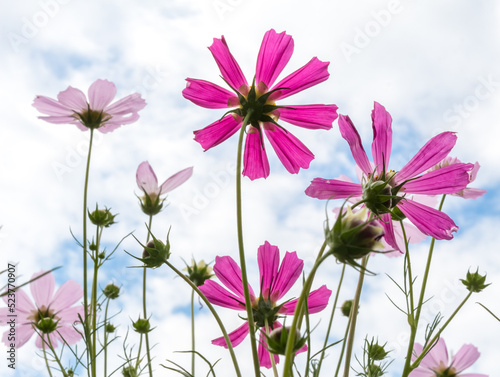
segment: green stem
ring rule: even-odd
[[[191,365],[192,375],[195,376],[195,329],[194,308],[194,296],[195,292],[196,291],[192,290],[191,297],[191,336],[192,350],[192,354]]]
[[[147,269],[145,266],[143,269],[143,313],[144,319],[147,319],[146,290]],[[152,377],[153,375],[152,368],[151,355],[150,353],[149,336],[147,332],[143,335],[145,336],[146,350],[148,364],[148,368],[149,376]],[[152,224],[153,215],[149,216],[148,230],[147,235],[146,244],[149,242]]]
[[[47,336],[49,348],[51,351],[55,361],[56,361],[60,369],[63,376],[64,377],[68,377],[68,375],[65,370],[59,358],[56,353],[51,341],[50,336]]]
[[[107,298],[106,307],[105,306],[104,325],[104,377],[107,377],[107,351],[108,341],[107,343],[108,338],[108,334],[106,330],[106,329],[108,322],[108,309],[110,300],[111,299]]]
[[[141,357],[140,357],[142,349],[143,338],[143,334],[141,332],[140,337],[140,339],[139,344],[137,356],[135,369],[136,369],[137,372],[140,363]]]
[[[199,296],[207,306],[211,312],[219,326],[223,335],[233,363],[237,377],[241,377],[241,375],[236,357],[234,353],[233,347],[226,330],[222,321],[215,310],[213,306],[206,297],[192,281],[174,266],[167,260],[165,260],[165,264],[171,269],[189,285]]]
[[[338,362],[336,370],[335,377],[337,377],[342,363],[342,359],[344,354],[348,336],[352,317],[352,306],[350,311],[348,321],[345,332],[344,337],[342,344],[341,353],[340,353]]]
[[[90,306],[92,311],[91,321],[92,319],[92,341],[91,356],[91,360],[93,360],[93,366],[95,366],[97,357],[97,292],[98,272],[99,266],[100,268],[98,253],[99,255],[100,242],[103,228],[97,225],[96,232],[96,239],[95,250],[92,258],[94,265],[94,269],[92,286],[91,291],[91,302]]]
[[[241,180],[242,172],[243,140],[248,122],[252,114],[252,110],[250,109],[244,119],[241,128],[239,136],[237,155],[236,178],[236,201],[237,223],[238,244],[242,281],[247,315],[249,328],[249,333],[254,367],[255,377],[260,377],[260,367],[257,348],[257,344],[255,334],[255,324],[253,318],[253,312],[249,289],[248,282],[243,239],[242,205]]]
[[[45,362],[48,373],[50,377],[53,377],[52,372],[51,374],[50,366],[48,362],[47,355],[45,347],[45,340],[42,334],[42,348]]]
[[[427,283],[435,244],[435,238],[432,238],[431,241],[424,274],[418,303],[416,309],[415,317],[411,329],[406,358],[405,363],[403,370],[403,376],[407,376],[411,371],[411,358],[416,337],[418,328],[418,325],[424,300]],[[443,195],[439,206],[438,210],[441,211],[445,201],[446,195]],[[412,283],[410,280],[410,287]]]
[[[347,345],[345,361],[344,370],[344,377],[349,377],[350,365],[351,356],[354,343],[354,338],[357,319],[359,305],[361,294],[365,273],[366,267],[368,260],[368,255],[363,258],[361,264],[361,268],[359,276],[358,283],[353,303],[351,310],[352,319],[351,320]]]

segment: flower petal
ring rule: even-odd
[[[218,279],[229,289],[240,297],[244,297],[243,285],[240,268],[233,258],[226,256],[221,257],[217,256],[215,264],[213,270]],[[251,296],[254,296],[254,293],[250,285],[248,286]]]
[[[90,108],[93,110],[102,110],[111,103],[115,96],[117,91],[115,84],[107,80],[97,79],[90,87],[88,93]]]
[[[473,164],[460,163],[451,165],[435,170],[429,172],[419,177],[404,184],[403,189],[405,192],[417,194],[435,195],[456,193],[464,189],[470,183],[470,173],[474,166]]]
[[[81,340],[83,339],[81,333],[82,335],[82,333],[78,331],[71,325],[65,325],[58,328],[57,329],[57,337],[61,342],[63,344],[67,343],[69,345],[73,345],[77,343]]]
[[[70,117],[73,119],[74,110],[70,108],[51,98],[44,96],[36,96],[33,102],[32,106],[36,108],[40,112],[47,115],[56,117],[63,116]],[[41,119],[45,120],[45,116]]]
[[[228,334],[229,339],[231,342],[232,347],[235,347],[241,343],[249,333],[249,329],[248,322],[245,322],[245,323],[233,331]],[[220,337],[213,340],[212,339],[212,344],[225,347],[226,348],[228,348],[227,344],[224,337]]]
[[[257,59],[256,74],[255,81],[258,86],[262,81],[267,88],[271,87],[290,59],[293,52],[294,44],[292,37],[284,32],[278,34],[275,30],[271,29],[265,35],[262,42]]]
[[[60,92],[57,97],[60,103],[67,107],[67,108],[72,109],[76,112],[80,112],[82,110],[87,110],[88,106],[87,99],[84,93],[79,89],[70,86],[65,90]]]
[[[34,310],[36,310],[36,307],[34,306],[32,301],[26,293],[21,289],[17,289],[15,293],[16,297],[15,296],[16,302],[16,312],[24,314],[27,314]],[[5,295],[1,297],[7,306],[8,304],[8,295]]]
[[[372,168],[370,162],[362,145],[360,136],[349,117],[343,115],[339,115],[339,120],[338,122],[340,131],[343,138],[347,141],[349,145],[354,159],[359,168],[362,170],[365,175],[373,174]]]
[[[296,252],[286,252],[286,253],[282,261],[275,279],[272,284],[271,289],[272,300],[276,301],[283,297],[286,294],[296,281],[300,275],[302,271],[304,263],[303,260],[298,258]]]
[[[146,194],[150,195],[153,194],[158,195],[160,194],[160,190],[158,186],[158,182],[157,177],[155,173],[150,165],[148,161],[143,161],[139,166],[136,173],[136,179],[138,187],[143,190]]]
[[[260,178],[267,178],[270,173],[270,168],[264,145],[259,132],[254,126],[248,126],[247,135],[245,143],[244,156],[244,168],[242,174],[248,177],[252,180]]]
[[[203,147],[205,151],[223,142],[234,134],[240,129],[242,122],[241,116],[236,119],[230,114],[219,120],[200,130],[194,131],[194,140],[198,142]]]
[[[146,102],[139,93],[134,93],[127,96],[106,107],[104,111],[113,117],[111,121],[115,123],[117,122],[116,118],[120,115],[134,114],[141,110],[146,106]],[[127,120],[131,117],[118,118],[122,119]],[[125,124],[124,122],[120,124]]]
[[[207,81],[187,78],[186,88],[182,91],[182,95],[187,99],[199,106],[206,108],[217,109],[230,107],[229,104],[231,100],[237,99],[234,93],[227,90],[217,85]]]
[[[160,195],[171,191],[179,186],[188,180],[192,175],[193,171],[193,167],[189,167],[178,172],[172,176],[167,179],[160,187]]]
[[[397,182],[400,183],[410,178],[412,178],[436,165],[447,156],[456,143],[457,137],[454,132],[444,132],[429,140],[417,153],[396,175]]]
[[[269,368],[273,367],[272,366],[271,360],[269,352],[266,347],[267,345],[267,341],[266,339],[263,331],[260,332],[260,333],[258,349],[258,353],[259,363],[261,367]],[[279,363],[279,356],[277,355],[273,355],[275,363]],[[273,324],[275,325],[278,323],[276,322]]]
[[[263,127],[270,142],[278,157],[289,173],[295,174],[299,172],[300,168],[308,168],[310,163],[314,158],[314,156],[310,150],[298,139],[289,132],[283,131],[281,128],[267,122]]]
[[[206,280],[204,284],[199,287],[200,290],[212,304],[236,310],[245,310],[244,300],[244,296],[238,296],[231,293],[225,289],[219,284],[211,280]]]
[[[401,252],[401,253],[405,251],[404,240],[402,245],[398,244],[397,240],[395,236],[392,219],[390,214],[386,213],[381,215],[381,219],[378,223],[384,230],[384,239],[387,244],[392,248]]]
[[[445,239],[449,240],[453,238],[452,232],[457,232],[458,228],[451,218],[442,212],[414,201],[409,199],[404,199],[399,202],[397,206],[410,221],[422,232],[437,239]]]
[[[214,38],[213,43],[209,48],[218,66],[223,77],[234,89],[238,90],[243,85],[248,86],[247,82],[238,64],[230,52],[224,37],[223,35],[220,39]]]
[[[427,355],[423,358],[420,365],[429,368],[435,368],[441,365],[449,366],[448,352],[446,345],[442,337],[437,342],[431,349]]]
[[[329,62],[323,62],[315,57],[301,68],[286,77],[274,86],[273,88],[280,88],[279,94],[277,93],[274,99],[283,99],[320,83],[328,79],[329,76],[328,69]]]
[[[325,309],[328,304],[332,291],[327,288],[325,284],[319,288],[309,293],[307,302],[308,306],[308,313],[310,314],[317,313]],[[279,313],[289,315],[293,315],[298,301],[298,298],[293,300],[289,301],[280,309]]]
[[[20,348],[22,346],[32,337],[35,332],[31,324],[25,324],[21,325],[16,325],[16,348]],[[4,344],[9,348],[11,343],[13,342],[7,339],[10,335],[9,329],[3,333],[2,340]]]
[[[306,195],[314,198],[323,199],[338,199],[347,198],[351,196],[357,197],[362,195],[362,187],[359,183],[349,182],[337,179],[331,179],[315,178],[310,185],[305,191]]]
[[[373,131],[372,154],[377,171],[380,175],[384,168],[387,173],[388,167],[392,146],[392,129],[391,127],[392,119],[390,115],[383,106],[376,102],[374,104],[374,109],[372,112],[372,125]]]
[[[456,370],[457,374],[461,372],[469,367],[479,358],[480,354],[475,346],[469,344],[467,345],[463,345],[457,353],[452,359],[451,364]]]
[[[280,261],[279,256],[279,250],[277,246],[272,245],[267,241],[265,241],[264,245],[259,246],[258,251],[258,263],[260,274],[261,287],[261,291],[264,297],[267,298],[267,295],[270,291],[273,282],[277,275]]]
[[[38,273],[33,274],[32,279],[33,280],[30,284],[31,293],[35,301],[35,304],[38,309],[44,306],[48,307],[52,300],[52,296],[54,291],[55,281],[54,277],[52,273],[48,273],[41,277],[38,277],[46,271],[41,271]]]
[[[74,304],[78,301],[83,297],[83,291],[81,286],[76,281],[72,280],[68,280],[62,285],[58,289],[55,294],[50,303],[51,308],[57,313],[63,310],[68,308]]]
[[[291,108],[280,108],[276,111],[279,113],[279,119],[283,120],[294,125],[308,129],[321,129],[328,130],[332,128],[332,124],[337,118],[337,105],[326,105],[318,104],[316,105],[300,105],[288,106]]]

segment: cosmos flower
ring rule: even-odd
[[[475,346],[471,345],[463,345],[454,357],[449,361],[448,351],[444,340],[441,337],[436,344],[422,360],[419,366],[410,373],[410,377],[488,377],[488,375],[476,373],[461,373],[468,368],[479,358],[480,354]],[[417,342],[414,346],[414,352],[412,356],[412,362],[423,352],[423,346]]]
[[[283,326],[278,319],[284,315],[293,315],[298,299],[288,300],[281,304],[277,303],[290,289],[301,274],[303,267],[303,261],[297,257],[296,252],[287,252],[280,265],[279,248],[266,242],[258,248],[258,261],[261,284],[258,297],[249,285],[249,288],[254,320],[257,328],[264,329],[266,321],[271,329]],[[214,272],[216,276],[229,290],[212,280],[206,280],[200,289],[212,304],[240,311],[245,311],[245,301],[240,268],[230,256],[216,257],[216,262],[214,266]],[[309,306],[308,310],[310,314],[319,312],[327,306],[331,292],[324,284],[318,289],[311,292],[307,301]],[[228,335],[233,347],[239,345],[248,334],[249,330],[248,320],[242,325]],[[266,339],[261,331],[258,351],[260,364],[267,368],[271,368],[271,360],[268,352],[264,346]],[[221,337],[213,340],[213,344],[227,347],[225,339]],[[275,362],[279,361],[278,356],[274,354]]]
[[[140,198],[142,210],[149,215],[156,215],[162,208],[164,199],[160,199],[160,196],[173,190],[182,184],[190,178],[193,171],[193,166],[182,170],[173,175],[166,180],[158,187],[158,181],[155,173],[150,165],[147,161],[143,161],[138,167],[136,174],[136,179],[138,187],[144,192],[144,196]]]
[[[457,137],[453,132],[444,132],[430,139],[405,166],[397,172],[389,169],[392,140],[391,116],[384,107],[376,102],[372,113],[373,131],[372,155],[375,163],[370,162],[363,148],[359,134],[348,116],[339,115],[339,126],[342,136],[348,143],[356,163],[363,173],[361,184],[343,179],[331,179],[315,178],[306,190],[306,195],[320,199],[343,199],[351,197],[362,197],[366,206],[375,216],[379,216],[385,231],[385,240],[393,249],[402,250],[395,238],[393,223],[406,218],[423,233],[438,239],[453,239],[453,234],[458,228],[451,218],[444,213],[411,198],[411,194],[422,195],[434,195],[455,193],[465,188],[470,181],[474,164],[457,163],[429,172],[425,172],[444,159],[455,145]]]
[[[127,96],[111,104],[116,94],[117,90],[115,84],[107,80],[97,79],[90,87],[88,91],[88,101],[84,93],[80,90],[70,86],[65,90],[59,93],[56,100],[45,96],[37,96],[32,105],[40,112],[47,115],[38,117],[50,123],[59,124],[74,124],[83,131],[90,129],[97,129],[101,132],[105,133],[110,132],[122,125],[133,123],[139,119],[138,111],[145,107],[146,103],[139,93],[135,93]]]
[[[74,345],[83,337],[73,326],[81,322],[79,316],[84,317],[83,305],[72,306],[83,297],[82,287],[76,282],[72,280],[67,281],[54,292],[55,284],[54,276],[50,273],[40,277],[44,272],[42,271],[33,275],[30,285],[31,293],[34,299],[34,303],[22,289],[18,289],[15,293],[16,305],[15,309],[16,319],[16,337],[15,341],[16,347],[22,347],[32,336],[36,332],[44,337],[48,343],[48,336],[52,345],[57,348],[58,342]],[[10,318],[10,307],[0,308],[0,325],[8,325]],[[3,333],[2,341],[7,345],[12,342],[8,340],[9,332],[8,330]],[[41,336],[37,336],[36,346],[42,349],[43,345]],[[3,299],[8,305],[8,295],[4,295]]]
[[[297,173],[302,168],[307,168],[315,156],[304,144],[280,125],[277,121],[285,121],[297,126],[309,129],[331,129],[333,121],[337,118],[337,106],[320,104],[291,106],[286,105],[278,106],[276,102],[324,81],[330,76],[327,69],[329,63],[321,61],[315,57],[302,67],[275,84],[276,80],[288,62],[293,52],[293,38],[284,32],[278,33],[271,28],[264,36],[257,59],[256,72],[253,82],[249,84],[229,49],[224,38],[216,39],[209,48],[220,70],[222,77],[232,90],[227,90],[208,81],[188,78],[186,88],[182,91],[185,98],[200,106],[213,109],[234,108],[219,120],[200,130],[194,131],[196,141],[200,143],[205,151],[223,142],[241,129],[244,118],[248,116],[248,122],[244,153],[244,167],[243,174],[251,179],[265,178],[271,173],[264,145],[265,134],[281,162],[290,173]]]

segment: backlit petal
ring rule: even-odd
[[[451,165],[435,170],[429,172],[416,179],[409,181],[403,186],[403,190],[408,193],[432,195],[451,194],[461,191],[470,183],[470,173],[474,166],[473,164],[468,164],[460,163]]]
[[[209,48],[218,66],[223,77],[233,88],[237,90],[243,85],[248,85],[246,80],[238,64],[230,52],[224,37],[222,35],[221,39],[214,38],[213,43]]]
[[[365,175],[372,174],[373,172],[370,162],[362,145],[360,136],[349,117],[343,115],[339,115],[339,120],[338,122],[340,131],[343,138],[347,141],[349,145],[354,159],[356,163]]]
[[[293,52],[294,45],[292,37],[284,32],[278,34],[275,30],[271,29],[264,36],[259,52],[257,60],[256,75],[255,79],[257,84],[262,82],[269,88],[271,87],[288,62]]]
[[[276,278],[278,271],[280,261],[279,256],[279,250],[277,246],[272,245],[266,241],[263,245],[259,246],[258,251],[258,263],[260,274],[261,286],[261,290],[265,298],[270,289],[273,282]]]
[[[235,295],[231,293],[225,289],[219,284],[211,280],[206,280],[203,285],[199,287],[200,290],[212,304],[236,310],[245,310],[244,301],[244,297],[242,296]]]
[[[391,127],[392,119],[390,115],[383,106],[375,102],[374,105],[374,109],[372,112],[372,125],[373,131],[372,154],[375,165],[378,173],[381,173],[384,168],[387,173],[388,169],[392,145],[392,129]]]
[[[138,187],[142,189],[147,195],[154,194],[159,195],[159,192],[157,176],[148,162],[149,161],[143,161],[139,166],[136,173],[136,179]]]
[[[82,110],[87,110],[88,106],[87,99],[84,93],[80,90],[70,86],[65,90],[60,92],[57,97],[60,103],[67,107],[67,108],[72,109],[76,112],[80,112]]]
[[[291,108],[281,108],[276,111],[279,113],[279,119],[300,127],[308,129],[321,129],[328,130],[332,128],[332,124],[337,118],[337,105],[323,105],[319,104],[317,105],[300,105],[288,106]]]
[[[249,331],[248,322],[245,322],[245,323],[233,331],[228,334],[229,339],[231,342],[232,347],[234,347],[240,344],[245,338],[248,335]],[[212,339],[212,344],[225,347],[226,348],[228,348],[227,344],[224,337],[220,337],[213,340]]]
[[[198,142],[203,147],[205,151],[223,142],[237,132],[241,127],[242,122],[241,118],[236,119],[230,114],[219,120],[200,130],[194,131],[194,140]]]
[[[240,268],[233,258],[226,256],[221,257],[217,256],[215,264],[213,270],[218,279],[229,289],[240,297],[244,297],[243,285],[242,281],[241,272]],[[249,289],[251,296],[255,296],[252,289],[249,285]]]
[[[252,180],[260,178],[267,178],[270,173],[270,168],[265,148],[258,130],[254,126],[249,126],[247,132],[244,151],[244,168],[242,174],[248,177]]]
[[[189,179],[192,175],[193,171],[193,167],[189,167],[178,172],[177,173],[170,177],[161,185],[160,190],[160,194],[164,194],[171,191],[179,186]]]
[[[319,199],[342,199],[350,197],[350,196],[357,197],[362,195],[362,188],[359,183],[349,182],[337,179],[331,179],[315,178],[310,185],[305,191],[306,195]]]
[[[218,109],[230,107],[229,103],[231,99],[237,99],[235,93],[227,90],[217,85],[207,81],[187,78],[186,88],[182,92],[183,96],[197,105],[206,108]]]
[[[88,93],[90,108],[93,110],[102,110],[111,103],[115,96],[117,91],[115,84],[107,80],[97,79],[90,87]]]
[[[303,260],[298,258],[296,252],[286,252],[286,253],[282,261],[275,279],[271,287],[271,293],[274,300],[278,300],[286,294],[296,281],[300,275],[302,271],[304,263]]]

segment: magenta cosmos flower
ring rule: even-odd
[[[20,347],[26,343],[36,331],[39,335],[43,334],[46,341],[48,336],[52,345],[57,348],[58,341],[72,345],[78,342],[83,336],[73,327],[80,322],[79,315],[83,317],[83,305],[72,306],[83,297],[83,292],[81,286],[73,280],[67,281],[54,292],[55,286],[55,280],[53,274],[49,273],[37,279],[37,277],[44,273],[43,271],[33,275],[30,285],[31,293],[34,299],[34,303],[23,290],[19,289],[15,292],[16,298],[16,337],[15,341],[16,347]],[[11,319],[9,308],[0,308],[0,325],[7,325]],[[2,340],[8,346],[12,341],[8,341],[9,331],[5,331]],[[37,335],[36,344],[39,349],[43,347],[42,338]],[[4,295],[3,300],[8,304],[8,296]]]
[[[208,81],[187,78],[187,87],[182,91],[185,98],[202,107],[215,109],[233,108],[221,119],[200,130],[194,132],[196,141],[200,143],[205,151],[221,143],[240,130],[245,116],[248,122],[244,153],[244,166],[243,175],[253,179],[269,176],[270,169],[264,145],[264,133],[281,161],[289,173],[297,173],[302,168],[308,168],[314,156],[304,144],[280,125],[278,121],[285,121],[297,126],[310,129],[331,129],[333,121],[337,118],[337,106],[320,104],[293,106],[277,106],[276,102],[324,81],[330,76],[327,69],[329,63],[321,61],[315,57],[302,67],[275,84],[276,80],[288,62],[293,52],[294,43],[292,37],[284,32],[278,33],[271,29],[264,36],[257,59],[256,73],[252,83],[248,83],[235,59],[231,54],[224,38],[216,39],[209,48],[221,72],[222,77],[233,91],[227,90]]]
[[[144,192],[144,196],[140,198],[143,211],[147,214],[154,215],[158,213],[162,208],[164,199],[160,199],[160,196],[173,190],[189,179],[192,176],[193,166],[182,170],[173,175],[166,180],[158,187],[158,181],[155,173],[150,165],[146,160],[139,165],[136,174],[136,179],[138,187]]]
[[[266,242],[258,248],[258,261],[261,284],[258,297],[249,285],[249,289],[253,311],[253,315],[256,327],[264,330],[266,320],[271,330],[272,329],[282,326],[278,319],[284,315],[293,315],[298,299],[288,300],[281,304],[277,303],[290,289],[301,274],[303,267],[303,261],[297,257],[296,252],[287,252],[280,265],[279,248]],[[240,311],[245,311],[245,303],[241,271],[236,262],[230,256],[216,257],[216,262],[213,269],[216,276],[229,290],[227,290],[219,284],[211,280],[206,280],[200,289],[212,304]],[[308,299],[309,313],[316,313],[322,310],[327,306],[331,292],[324,284],[318,289],[311,292]],[[233,347],[239,345],[248,334],[249,329],[247,321],[234,331],[228,334]],[[271,368],[271,360],[268,352],[264,346],[266,339],[261,331],[258,352],[260,365],[267,368]],[[212,344],[227,347],[225,340],[223,337],[212,340]],[[275,361],[279,362],[279,357],[275,355]]]
[[[448,351],[444,341],[441,337],[436,344],[422,360],[417,368],[410,373],[410,377],[489,377],[485,374],[473,373],[461,373],[468,368],[479,358],[480,354],[475,346],[471,345],[463,345],[454,357],[449,361]],[[412,357],[413,362],[423,351],[423,346],[418,343],[414,344],[414,353]]]
[[[370,162],[363,148],[359,134],[348,116],[339,115],[339,126],[342,136],[348,143],[355,161],[363,174],[361,183],[348,182],[345,178],[329,179],[315,178],[305,192],[309,196],[320,199],[343,199],[351,197],[363,197],[364,203],[374,215],[380,216],[380,223],[384,228],[386,242],[395,249],[401,250],[396,240],[392,220],[398,221],[407,218],[423,233],[438,239],[453,239],[452,233],[459,229],[451,218],[444,213],[412,199],[410,195],[434,195],[455,193],[465,188],[470,181],[474,164],[457,163],[429,172],[425,172],[444,159],[455,145],[457,137],[453,132],[444,132],[430,139],[405,166],[397,172],[389,169],[392,140],[391,116],[382,105],[375,102],[374,109],[372,113],[373,131],[372,154],[374,163]]]
[[[84,93],[80,90],[70,86],[65,90],[59,93],[56,100],[43,96],[37,96],[32,105],[40,112],[47,115],[38,117],[50,123],[61,124],[74,124],[83,131],[90,129],[97,129],[104,133],[110,132],[122,125],[133,123],[139,119],[138,111],[145,107],[146,103],[139,93],[135,93],[127,96],[111,104],[116,94],[117,90],[115,84],[107,80],[97,79],[90,87],[88,91],[88,102]]]

